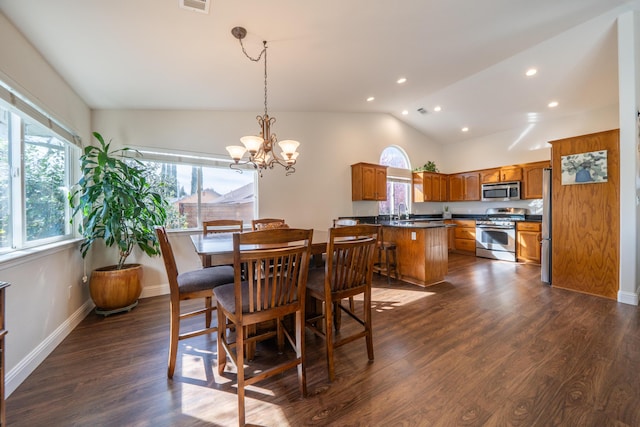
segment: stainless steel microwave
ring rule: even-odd
[[[481,189],[481,201],[501,201],[520,200],[521,182],[517,181],[505,182],[486,184],[482,184]]]

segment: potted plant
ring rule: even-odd
[[[422,166],[421,166],[414,169],[413,172],[439,172],[439,171],[434,161],[429,161]]]
[[[83,216],[78,228],[84,238],[80,248],[83,258],[96,240],[103,240],[107,247],[116,246],[119,256],[118,264],[96,269],[92,273],[90,284],[90,293],[95,304],[97,313],[106,315],[122,311],[129,311],[136,305],[142,289],[140,284],[141,272],[141,264],[126,264],[126,260],[136,246],[151,257],[160,253],[154,226],[165,224],[167,202],[151,188],[145,177],[146,169],[138,159],[123,157],[131,148],[112,150],[99,133],[94,131],[93,135],[101,145],[86,147],[80,159],[82,176],[69,195],[69,201],[74,217],[79,213]]]

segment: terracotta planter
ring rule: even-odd
[[[90,294],[93,301],[96,306],[97,313],[106,315],[123,311],[128,311],[137,305],[137,301],[142,291],[141,283],[142,273],[142,266],[139,264],[125,264],[123,269],[117,270],[115,265],[97,269],[92,272],[90,283]]]

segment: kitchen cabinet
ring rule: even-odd
[[[480,171],[480,183],[495,183],[502,182],[521,181],[523,178],[523,171],[521,167],[517,166],[506,166],[504,167],[484,170]]]
[[[449,175],[449,194],[448,201],[480,201],[480,172],[466,172],[465,173],[461,173]]]
[[[447,228],[443,226],[429,228],[394,226],[383,226],[383,233],[385,240],[395,242],[397,249],[397,269],[401,280],[420,286],[428,286],[444,281],[448,271]]]
[[[553,287],[572,290],[587,294],[596,295],[616,300],[620,287],[620,239],[621,235],[620,194],[620,129],[615,129],[591,134],[551,141],[552,177],[552,217],[551,275]],[[607,151],[607,181],[577,185],[562,185],[562,157],[603,150]],[[631,229],[627,231],[635,235],[635,231]]]
[[[475,255],[476,243],[476,239],[475,220],[470,220],[454,219],[452,223],[457,226],[453,228],[454,234],[453,250],[462,253]]]
[[[448,252],[455,251],[455,230],[456,226],[447,228]],[[453,220],[449,219],[445,220],[444,219],[444,223],[449,225],[454,224]]]
[[[432,172],[415,172],[412,174],[413,188],[413,202],[447,201],[447,179],[446,175]]]
[[[522,186],[521,199],[542,199],[542,181],[543,169],[550,167],[550,161],[543,161],[541,162],[530,163],[522,166],[522,173],[523,177],[522,182]]]
[[[358,163],[351,165],[352,177],[352,201],[359,201],[368,200],[373,201],[385,201],[387,198],[387,167],[379,165],[366,163]]]
[[[535,222],[517,222],[516,229],[516,257],[518,261],[530,263],[540,264],[541,260],[541,240],[542,236],[541,229],[541,223]]]

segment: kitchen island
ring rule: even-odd
[[[404,221],[387,221],[381,222],[383,229],[383,237],[385,241],[395,242],[397,249],[397,271],[401,280],[421,286],[429,286],[444,281],[448,270],[448,237],[447,228],[455,226],[441,221],[420,221],[406,220]]]

